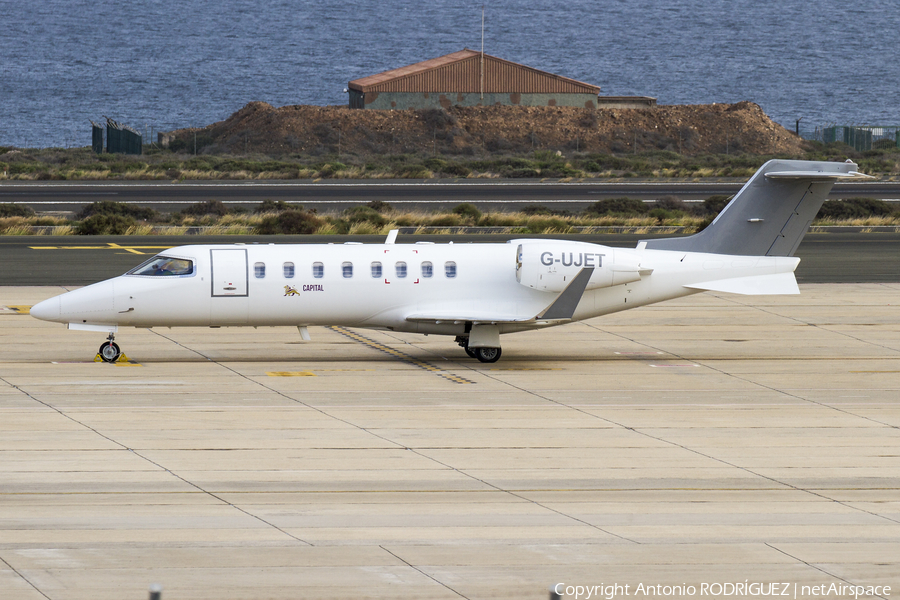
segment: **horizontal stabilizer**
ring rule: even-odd
[[[744,295],[787,295],[800,293],[795,277],[792,272],[725,279],[687,285],[683,286],[692,289],[730,293]]]
[[[835,181],[849,179],[876,179],[875,177],[860,173],[857,171],[850,171],[845,173],[835,172],[809,171],[771,171],[765,173],[765,177],[771,179],[803,179],[813,181],[827,181],[831,180]]]

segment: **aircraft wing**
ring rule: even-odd
[[[420,313],[410,315],[406,317],[406,321],[421,322],[432,322],[437,324],[444,323],[456,323],[471,322],[475,324],[529,323],[533,323],[538,321],[537,317],[508,314],[480,312],[476,312],[468,313],[460,310],[460,312]]]
[[[482,312],[453,312],[443,311],[436,313],[418,313],[407,316],[405,320],[417,322],[451,323],[470,322],[476,324],[527,323],[544,324],[559,323],[571,320],[595,268],[583,268],[571,281],[568,286],[559,293],[549,305],[535,315],[522,315]]]

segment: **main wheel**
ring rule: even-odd
[[[476,358],[483,363],[492,363],[497,361],[501,355],[501,348],[481,347],[475,349]]]
[[[467,355],[471,358],[478,358],[476,350],[474,349],[468,348],[467,346],[464,348]]]
[[[119,346],[115,342],[107,341],[100,346],[99,353],[103,361],[109,363],[114,363],[119,357],[121,353]]]

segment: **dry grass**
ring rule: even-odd
[[[154,231],[154,226],[147,224],[140,224],[128,228],[125,235],[134,236],[138,236],[151,235]]]
[[[253,233],[253,227],[245,225],[232,224],[230,225],[214,225],[206,227],[200,230],[200,235],[248,235]]]
[[[66,235],[69,233],[57,233],[57,231],[67,231],[71,232],[75,230],[66,220],[56,217],[6,217],[0,219],[0,235]]]
[[[891,226],[900,225],[900,217],[890,216],[891,217],[879,216],[874,216],[870,217],[842,220],[823,220],[814,222],[814,226],[860,226],[864,227],[879,226]]]

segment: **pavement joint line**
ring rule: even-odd
[[[14,385],[0,376],[0,382],[5,383],[40,404],[56,412],[61,416],[73,422],[126,451],[131,453],[189,486],[230,507],[274,529],[299,542],[312,546],[313,544],[294,535],[256,515],[228,501],[205,489],[193,482],[188,480],[132,448],[102,433],[97,429],[80,421],[64,411],[39,399],[19,386]]]
[[[418,449],[407,446],[348,420],[332,414],[324,409],[309,404],[268,386],[241,373],[230,367],[208,357],[196,350],[188,347],[154,330],[150,331],[155,334],[195,353],[209,361],[259,386],[309,409],[380,439],[401,449],[409,451],[423,458],[494,490],[534,505],[603,533],[628,542],[639,544],[639,542],[611,532],[589,522],[551,507],[510,490],[501,487],[490,482],[435,458]],[[306,541],[311,546],[315,545]]]
[[[447,584],[441,581],[432,575],[426,572],[422,569],[414,565],[397,554],[381,545],[378,546],[378,547],[395,558],[414,570],[462,598],[469,600],[469,598]]]
[[[822,573],[829,576],[844,582],[851,586],[860,585],[841,576],[826,570],[816,565],[810,563],[798,557],[793,555],[782,549],[775,546],[768,541],[763,544],[768,547],[796,561]],[[887,600],[885,596],[873,594],[874,597],[880,598]],[[794,586],[798,585],[795,581]]]
[[[900,521],[869,511],[860,508],[816,492],[810,489],[805,489],[756,472],[749,468],[738,465],[681,444],[617,422],[564,402],[547,397],[535,392],[496,378],[492,374],[482,371],[484,375],[501,384],[509,386],[524,393],[570,409],[634,433],[684,450],[713,461],[764,479],[778,485],[808,494],[862,513],[896,523]],[[614,536],[639,544],[637,540],[631,540],[592,524],[510,491],[506,490],[510,494],[567,517]],[[772,391],[793,397],[802,402],[807,401],[827,408],[831,407],[792,394],[732,375],[731,376]],[[589,328],[622,338],[633,343],[638,343],[624,335],[603,330],[596,326],[586,322],[581,324]],[[707,365],[703,366],[729,376],[728,373]],[[673,353],[665,352],[681,360],[687,360],[686,358]],[[664,351],[658,348],[653,348],[654,351]],[[852,416],[857,416],[852,413],[846,412]]]
[[[16,574],[19,578],[25,582],[46,599],[53,600],[48,596],[29,579],[18,570],[10,564],[7,560],[0,556],[0,561],[11,571]]]
[[[437,375],[452,382],[462,384],[474,384],[475,382],[446,372],[441,368],[380,343],[370,338],[354,332],[342,326],[329,326],[329,329],[371,348],[388,354],[402,361]]]
[[[511,489],[506,489],[428,455],[422,451],[410,448],[413,452],[474,480],[482,483],[494,489],[558,515],[581,524],[610,536],[632,543],[640,545],[639,541],[631,539],[603,528],[588,521],[554,508],[546,504],[525,496]],[[562,403],[551,400],[533,392],[501,380],[486,371],[473,369],[471,365],[460,365],[464,368],[481,373],[502,385],[506,385],[523,392],[567,408],[571,408]],[[591,416],[597,417],[579,409],[573,409]],[[444,360],[451,360],[443,356]]]
[[[774,316],[787,319],[832,334],[854,340],[867,345],[872,346],[900,354],[897,350],[889,346],[879,344],[819,325],[805,321],[796,317],[782,315],[760,306],[751,306],[735,298],[713,295],[718,299],[727,301],[733,304]],[[777,390],[769,386],[739,376],[735,374],[730,374],[731,377],[757,385],[773,391],[779,392],[816,405],[829,408],[848,415],[875,423],[882,426],[894,429],[900,429],[900,426],[880,421],[872,417],[857,414],[849,410],[839,409],[832,405],[825,404],[790,392],[788,388]],[[704,365],[723,374],[725,372],[708,365]],[[883,360],[891,360],[884,356]]]
[[[810,488],[803,488],[761,473],[757,472],[750,468],[739,465],[688,446],[632,428],[625,428],[661,442],[667,443],[698,455],[767,480],[780,485],[824,499],[849,509],[891,522],[900,524],[900,519],[896,519],[854,506],[849,502],[837,500],[817,492]],[[885,423],[825,404],[811,400],[785,390],[772,387],[750,379],[726,372],[713,366],[700,364],[701,366],[724,375],[801,401],[805,401],[823,408],[833,410],[878,424],[891,429],[900,429],[900,427]],[[590,323],[583,323],[589,328],[622,338],[634,343],[639,343],[622,334],[605,331]],[[616,422],[598,415],[593,415],[610,423]],[[674,353],[669,353],[683,360],[687,359]],[[653,350],[662,350],[657,347]]]

